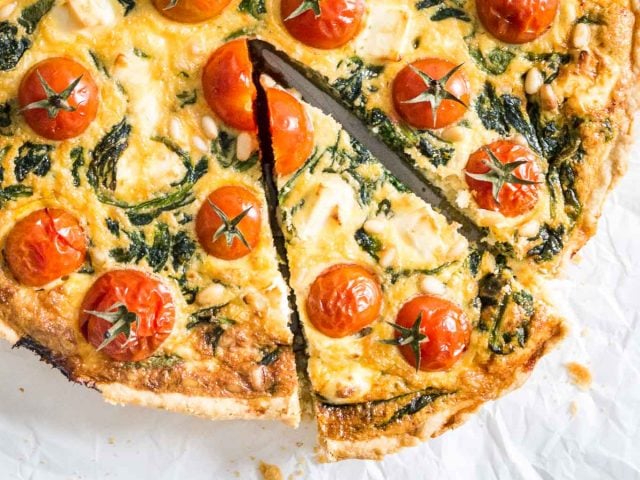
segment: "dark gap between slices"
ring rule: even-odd
[[[293,349],[296,359],[296,365],[300,382],[309,384],[307,373],[308,356],[304,337],[298,312],[295,293],[290,284],[290,275],[289,264],[284,235],[278,218],[278,193],[274,175],[274,169],[275,161],[270,130],[269,110],[265,91],[260,81],[262,70],[261,62],[252,54],[250,42],[250,59],[252,63],[252,79],[257,92],[254,108],[256,124],[258,128],[258,137],[260,152],[260,161],[262,176],[262,182],[266,199],[270,227],[278,259],[278,268],[289,290],[288,295],[288,303],[291,311],[290,322],[290,327],[293,333]],[[302,396],[305,390],[301,387],[298,394]]]
[[[304,66],[267,42],[255,39],[247,40],[254,70],[267,74],[273,78],[280,84],[297,90],[306,102],[334,118],[348,134],[370,152],[386,170],[407,189],[433,208],[437,212],[444,216],[449,223],[457,223],[459,232],[472,243],[476,243],[483,248],[491,250],[491,246],[485,240],[488,231],[476,224],[447,199],[441,189],[429,181],[420,171],[411,157],[403,151],[394,149],[371,131],[363,120],[351,110],[349,106],[326,84],[326,80],[313,72],[308,71]]]

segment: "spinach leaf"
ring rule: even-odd
[[[378,428],[384,428],[399,421],[404,417],[408,415],[414,415],[433,403],[438,398],[447,394],[447,393],[431,388],[425,390],[420,392],[416,395],[406,404],[397,410],[385,421],[377,425]]]
[[[160,355],[154,355],[144,360],[135,362],[125,362],[122,364],[124,368],[137,369],[165,369],[172,368],[184,362],[182,357],[172,354],[171,355],[165,354]]]
[[[483,71],[492,75],[500,75],[506,72],[511,62],[515,58],[515,54],[510,50],[505,48],[495,47],[485,55],[478,47],[471,45],[468,46],[470,55],[479,68]]]
[[[546,84],[549,84],[557,78],[560,72],[560,68],[564,65],[571,63],[571,54],[567,53],[552,52],[544,53],[539,53],[527,52],[525,55],[528,61],[536,64],[538,68],[542,73]]]
[[[193,256],[196,249],[196,243],[191,239],[187,233],[183,231],[179,231],[173,238],[171,244],[171,249],[172,265],[174,270],[177,271],[186,265]]]
[[[49,171],[51,167],[51,161],[50,154],[54,149],[53,145],[42,144],[38,144],[31,142],[27,142],[19,148],[18,156],[15,160],[15,166],[14,173],[18,182],[23,182],[30,172],[41,177],[45,176]]]
[[[554,229],[548,225],[544,225],[541,229],[538,235],[534,240],[540,240],[541,243],[528,251],[527,255],[531,257],[538,263],[549,261],[561,252],[564,246],[563,239],[565,232],[565,228],[563,224]]]
[[[147,245],[145,236],[142,231],[124,232],[130,241],[129,247],[127,249],[119,247],[111,250],[110,254],[113,259],[120,263],[138,263],[146,257],[147,262],[152,269],[156,272],[160,271],[168,261],[171,251],[171,236],[167,225],[163,223],[159,223],[156,227],[154,235],[154,239],[152,245]]]
[[[127,15],[135,8],[136,4],[136,0],[118,0],[118,4],[119,2],[123,7],[124,9],[124,13],[125,17]]]
[[[475,103],[475,109],[482,124],[488,130],[492,130],[503,136],[507,136],[510,129],[508,124],[504,115],[504,110],[501,98],[496,93],[495,88],[491,82],[486,82],[483,91],[478,97]]]
[[[474,277],[478,276],[481,260],[484,253],[478,250],[473,250],[469,255],[467,259],[467,264],[472,275]]]
[[[395,284],[400,278],[407,277],[420,274],[429,276],[432,275],[436,275],[440,273],[451,266],[457,262],[447,262],[437,267],[430,269],[411,269],[395,270],[391,268],[387,268],[385,272],[386,274],[390,275],[391,284]]]
[[[18,38],[18,27],[6,21],[0,22],[0,71],[8,71],[14,69],[17,65],[26,51],[31,47],[31,41],[26,37]]]
[[[30,186],[19,185],[10,185],[6,187],[0,189],[0,208],[3,208],[6,202],[18,199],[19,198],[32,196],[33,190]]]
[[[80,173],[79,172],[80,168],[84,166],[85,162],[84,153],[84,148],[79,146],[72,149],[70,153],[70,157],[72,161],[72,165],[71,172],[74,186],[79,187],[81,183]]]
[[[148,248],[147,261],[150,267],[156,272],[160,271],[168,261],[171,251],[171,237],[168,226],[164,223],[159,223],[156,227],[153,244]]]
[[[12,126],[12,120],[11,116],[12,112],[12,107],[10,101],[8,101],[3,104],[0,104],[0,135],[6,135],[8,136],[12,134],[5,130]]]
[[[118,221],[114,219],[110,218],[107,218],[106,221],[107,228],[113,236],[119,237],[120,235],[120,225]]]
[[[89,165],[87,174],[89,182],[95,189],[101,187],[112,191],[116,189],[117,167],[117,163],[129,144],[129,139],[132,128],[125,117],[118,124],[114,125],[110,131],[106,134],[96,146],[92,153],[92,159]]]
[[[183,108],[188,105],[192,105],[196,103],[197,99],[197,93],[195,89],[190,91],[185,91],[179,92],[176,96],[179,101],[180,108]]]
[[[445,0],[421,0],[416,3],[416,9],[420,10],[429,8],[434,6],[443,4]]]
[[[467,14],[465,11],[458,8],[450,7],[441,7],[438,11],[429,18],[433,21],[440,21],[451,18],[460,20],[466,22],[471,22],[471,18]]]
[[[17,23],[23,26],[28,34],[32,34],[36,28],[41,19],[50,11],[56,0],[37,0],[36,2],[23,9]]]
[[[106,67],[103,60],[102,59],[97,53],[91,50],[88,51],[88,52],[97,70],[104,74],[107,78],[111,78],[111,76]]]
[[[264,366],[268,366],[276,362],[279,357],[281,352],[281,348],[280,346],[276,346],[273,350],[266,352],[262,359],[258,362],[259,364]]]
[[[218,321],[217,314],[229,304],[227,303],[224,304],[218,305],[201,309],[197,311],[190,315],[186,328],[191,329],[199,325],[204,324],[210,324]]]
[[[238,11],[247,13],[251,15],[257,19],[261,18],[267,11],[265,3],[265,0],[242,0],[238,7]]]
[[[418,148],[421,154],[427,157],[432,165],[436,167],[447,165],[455,153],[455,149],[450,146],[436,147],[431,139],[426,135],[431,135],[427,132],[420,137]]]
[[[384,69],[384,66],[378,65],[371,65],[365,64],[361,57],[353,56],[346,61],[339,64],[339,68],[343,67],[347,72],[345,76],[339,78],[333,82],[332,86],[346,103],[352,104],[362,97],[363,91],[363,87],[366,81],[373,78],[377,78]]]
[[[379,257],[378,253],[382,250],[382,244],[378,239],[374,237],[369,234],[361,227],[355,233],[354,237],[357,243],[361,248],[375,259],[379,261]]]
[[[278,204],[282,204],[289,194],[296,181],[301,175],[307,171],[313,173],[323,155],[324,155],[326,151],[318,152],[317,148],[305,162],[291,177],[280,190],[278,194]]]

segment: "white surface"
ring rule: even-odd
[[[185,416],[135,407],[120,408],[105,404],[97,393],[72,384],[25,350],[11,350],[4,342],[0,346],[0,479],[187,479],[257,478],[258,460],[279,465],[285,475],[293,478],[412,479],[640,479],[640,247],[640,148],[634,149],[629,172],[609,201],[596,238],[583,250],[581,263],[570,268],[564,279],[556,282],[554,290],[573,328],[567,341],[541,361],[527,385],[484,409],[464,426],[424,445],[390,456],[384,462],[352,461],[320,466],[313,461],[314,427],[307,421],[297,432],[277,423],[215,423]],[[591,389],[583,392],[569,382],[564,362],[577,361],[587,365],[595,378]],[[570,414],[571,403],[576,402],[577,414]]]

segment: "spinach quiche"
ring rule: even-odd
[[[300,420],[299,385],[308,386],[318,426],[321,461],[379,457],[456,427],[483,404],[520,385],[542,355],[564,335],[563,322],[546,299],[544,282],[593,235],[606,194],[624,171],[636,85],[636,7],[632,0],[51,0],[9,0],[0,9],[0,336],[34,351],[72,380],[100,390],[108,401],[152,406],[218,419],[278,419],[295,426]],[[300,65],[312,81],[335,96],[487,234],[482,244],[470,242],[439,212],[415,196],[329,115],[262,75],[247,46],[253,37],[270,43]]]

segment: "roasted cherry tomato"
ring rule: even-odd
[[[343,45],[348,42],[358,33],[365,10],[365,0],[321,0],[317,1],[299,0],[281,0],[281,17],[286,28],[293,37],[305,44],[315,48],[324,49],[332,49]]]
[[[237,186],[226,186],[216,190],[209,195],[201,207],[196,220],[196,230],[200,243],[207,253],[216,257],[226,260],[233,260],[248,255],[259,242],[261,229],[261,209],[260,202],[253,193],[243,187]]]
[[[216,16],[229,4],[230,0],[153,0],[153,4],[162,15],[174,21],[185,23],[196,23],[208,20]]]
[[[51,208],[45,208],[33,212],[18,222],[7,236],[4,253],[9,268],[18,281],[25,285],[38,287],[74,272],[84,264],[86,255],[87,241],[86,235],[76,217],[64,210]]]
[[[355,334],[376,320],[380,313],[382,301],[382,293],[379,281],[370,271],[358,265],[350,264],[337,264],[327,269],[316,278],[310,289],[306,304],[307,315],[314,327],[327,336],[335,338],[340,338]]]
[[[203,71],[202,82],[205,99],[214,112],[228,125],[241,130],[256,130],[253,108],[257,93],[252,77],[253,68],[249,56],[248,46],[245,39],[239,39],[227,43],[217,49],[211,56]]]
[[[499,40],[509,43],[519,44],[533,41],[548,30],[555,18],[558,8],[559,0],[480,0],[476,2],[479,19],[487,30]]]
[[[161,344],[171,333],[175,318],[175,309],[171,293],[166,285],[145,273],[135,270],[115,270],[102,275],[92,286],[83,301],[80,314],[80,329],[88,342],[111,358],[118,361],[138,361],[146,359],[154,353]]]
[[[301,103],[294,97],[288,93],[278,88],[267,88],[266,93],[269,111],[270,130],[275,161],[275,170],[276,174],[283,176],[293,173],[302,165],[312,152],[314,145],[314,138],[312,126]]]
[[[428,371],[439,371],[446,370],[452,367],[466,349],[470,340],[471,327],[463,311],[457,306],[449,301],[435,296],[423,295],[415,298],[406,303],[399,312],[395,323],[396,341],[404,358],[417,370]]]
[[[89,71],[77,62],[63,57],[56,57],[47,59],[35,65],[23,78],[19,88],[18,97],[21,110],[28,125],[38,134],[48,139],[55,140],[64,140],[80,135],[96,117],[99,100],[99,91]]]
[[[418,60],[403,68],[394,79],[392,92],[395,109],[406,122],[419,129],[438,129],[454,123],[465,114],[469,100],[469,84],[460,66],[438,58],[428,58]]]
[[[541,172],[534,154],[528,148],[507,140],[500,140],[479,149],[470,156],[466,166],[466,182],[480,208],[488,210],[498,211],[508,217],[514,217],[528,212],[536,205],[538,198],[539,180]]]

